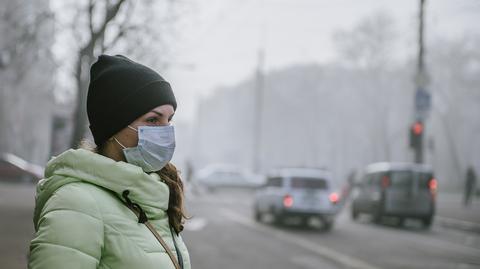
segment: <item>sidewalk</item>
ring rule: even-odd
[[[473,197],[472,203],[468,207],[464,207],[463,202],[463,193],[444,193],[440,192],[437,197],[437,207],[436,222],[445,227],[468,231],[478,233],[480,233],[480,197]]]

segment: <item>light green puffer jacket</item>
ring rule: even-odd
[[[172,235],[182,258],[184,269],[190,269],[190,261],[187,249],[181,237],[170,231],[166,211],[169,199],[169,190],[167,185],[161,181],[157,174],[145,174],[140,167],[123,162],[118,162],[86,150],[81,149],[67,151],[48,162],[45,174],[46,178],[40,181],[37,187],[36,206],[34,214],[35,236],[30,245],[29,269],[54,269],[58,268],[81,269],[99,268],[110,269],[174,269],[173,264],[166,252],[145,224],[138,223],[138,217],[124,204],[123,191],[129,190],[128,198],[144,210],[150,222],[168,245],[176,257],[178,257]]]

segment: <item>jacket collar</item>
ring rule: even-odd
[[[109,190],[117,194],[122,201],[126,201],[122,195],[125,190],[129,191],[129,199],[133,202],[139,204],[146,214],[149,219],[154,219],[164,214],[168,207],[169,195],[169,188],[160,178],[156,173],[146,174],[140,167],[121,161],[118,162],[114,160],[87,150],[81,149],[75,150],[71,149],[48,161],[45,173],[45,178],[40,181],[37,187],[37,202],[34,220],[39,214],[44,204],[53,193],[57,189],[66,184],[73,182],[86,182]]]

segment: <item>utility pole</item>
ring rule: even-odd
[[[257,62],[257,66],[255,82],[255,92],[254,94],[255,100],[253,117],[254,125],[254,130],[253,153],[253,172],[259,173],[262,166],[261,163],[262,162],[261,155],[261,147],[263,123],[263,118],[264,76],[264,63],[265,53],[263,48],[258,49]]]
[[[409,127],[410,131],[410,147],[412,147],[415,155],[414,159],[416,163],[423,163],[424,159],[423,143],[424,139],[425,121],[431,106],[431,95],[427,88],[429,80],[424,61],[425,50],[424,45],[424,7],[426,0],[420,0],[419,15],[418,42],[418,50],[417,71],[415,77],[415,84],[416,88],[415,99],[415,118],[413,124]]]
[[[254,95],[253,93],[254,101],[254,109],[252,117],[254,130],[253,133],[252,169],[254,173],[260,173],[262,168],[262,147],[264,107],[265,76],[264,72],[265,66],[265,54],[267,30],[265,0],[259,1],[260,15],[260,20],[259,45],[257,53],[257,65],[255,78]]]

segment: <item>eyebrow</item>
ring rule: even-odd
[[[165,116],[161,113],[154,110],[150,111],[156,114],[161,117]],[[176,114],[174,112],[169,118],[169,119],[174,118],[172,117]]]

